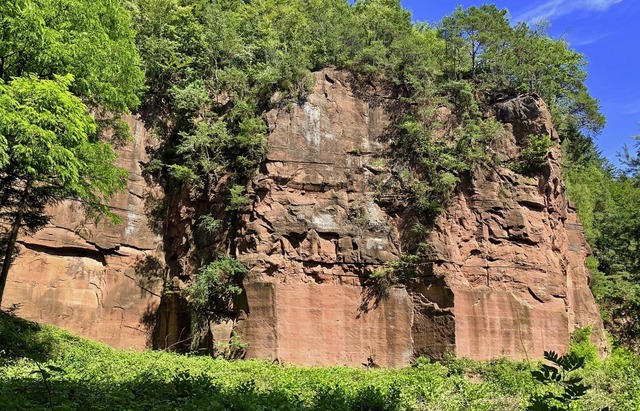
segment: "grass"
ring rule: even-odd
[[[526,410],[531,395],[545,388],[531,380],[529,363],[503,360],[478,362],[451,358],[439,364],[420,358],[414,366],[401,369],[362,369],[343,367],[309,368],[252,360],[232,362],[200,356],[188,356],[156,351],[138,353],[117,350],[72,335],[55,327],[37,325],[19,318],[0,314],[0,408],[10,410],[54,409],[59,410],[397,410]],[[591,359],[584,371],[586,382],[593,386],[586,397],[574,405],[576,410],[598,410],[608,405],[613,410],[640,410],[640,359],[627,351],[617,350],[608,360]]]

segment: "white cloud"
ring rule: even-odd
[[[600,41],[604,39],[610,35],[610,33],[603,33],[598,35],[589,37],[581,38],[572,38],[568,35],[566,39],[572,47],[585,46],[591,45]]]
[[[631,102],[624,105],[623,110],[623,114],[636,114],[640,113],[640,99]]]
[[[523,21],[529,23],[535,23],[541,20],[549,20],[578,11],[605,11],[614,5],[622,2],[624,0],[547,0],[547,1],[524,12],[514,18],[515,21]]]

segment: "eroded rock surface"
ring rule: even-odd
[[[396,217],[387,214],[374,200],[372,179],[375,175],[376,154],[383,148],[378,141],[389,121],[382,106],[374,102],[385,97],[384,90],[369,89],[370,103],[355,95],[351,86],[352,78],[344,72],[328,70],[316,74],[316,88],[303,105],[296,105],[287,110],[273,110],[267,114],[270,131],[268,156],[264,167],[251,184],[256,199],[245,219],[239,257],[250,269],[245,281],[248,303],[246,320],[241,322],[239,331],[249,343],[248,356],[269,357],[308,365],[376,363],[380,365],[407,364],[413,353],[411,338],[412,300],[405,289],[396,289],[374,310],[361,283],[368,275],[388,261],[397,260],[401,252]]]
[[[576,213],[569,206],[562,180],[558,137],[545,104],[536,96],[526,95],[496,105],[497,118],[507,125],[505,134],[497,137],[492,146],[495,155],[513,158],[518,149],[518,142],[530,135],[549,135],[556,143],[548,153],[547,164],[542,176],[526,177],[502,166],[482,167],[474,171],[472,180],[465,183],[453,203],[440,218],[430,240],[436,250],[434,274],[445,281],[444,287],[452,294],[450,315],[456,324],[448,329],[457,355],[479,359],[503,356],[521,358],[526,356],[541,357],[545,350],[565,351],[572,331],[578,327],[592,326],[594,341],[604,349],[605,343],[602,323],[594,300],[589,288],[589,275],[584,263],[589,252]],[[442,354],[429,346],[428,336],[422,336],[423,346],[416,345],[416,351],[436,356]]]
[[[247,311],[237,330],[249,344],[247,355],[313,365],[374,363],[387,366],[406,365],[416,354],[440,357],[447,352],[478,359],[498,357],[541,357],[544,350],[566,351],[570,334],[576,327],[593,326],[595,340],[604,347],[602,324],[588,286],[589,278],[583,261],[588,252],[576,214],[568,205],[560,171],[560,150],[557,143],[549,153],[547,169],[541,176],[527,177],[501,166],[479,167],[469,181],[463,181],[450,207],[439,219],[430,240],[433,251],[433,273],[402,288],[392,288],[388,296],[375,305],[365,281],[370,274],[402,255],[401,231],[403,216],[382,209],[376,200],[376,176],[386,168],[381,137],[389,123],[385,91],[372,88],[356,96],[351,76],[341,71],[327,70],[316,74],[316,88],[304,104],[267,113],[270,130],[268,159],[252,183],[255,201],[245,219],[239,258],[251,269],[245,281]],[[493,115],[506,124],[506,131],[494,141],[491,150],[496,158],[516,160],[527,135],[549,134],[555,142],[558,138],[544,103],[535,96],[524,96],[498,104]]]
[[[132,130],[134,140],[119,150],[118,164],[130,173],[128,191],[117,195],[112,199],[111,208],[122,220],[122,224],[101,223],[97,226],[85,220],[81,207],[74,202],[66,202],[48,211],[53,217],[50,225],[33,235],[19,237],[19,255],[14,262],[9,275],[4,302],[7,308],[16,303],[19,307],[18,314],[24,318],[55,325],[89,338],[105,342],[117,348],[142,349],[149,346],[162,286],[162,239],[154,233],[149,222],[147,204],[150,189],[142,178],[140,162],[147,161],[145,149],[151,143],[142,123],[131,117],[126,119]]]
[[[566,351],[572,330],[591,325],[595,342],[605,349],[602,323],[588,285],[589,277],[583,261],[589,252],[575,211],[569,207],[561,175],[561,153],[557,144],[549,151],[544,172],[525,176],[501,165],[517,159],[527,136],[545,134],[558,141],[545,104],[533,94],[498,103],[492,112],[507,128],[492,144],[493,165],[480,166],[460,184],[449,207],[439,218],[430,238],[430,267],[422,276],[388,289],[384,297],[367,281],[373,273],[403,256],[404,210],[387,206],[379,199],[393,195],[380,186],[391,165],[383,140],[397,101],[385,87],[355,81],[349,73],[331,68],[315,74],[317,86],[304,103],[273,109],[264,115],[270,128],[268,157],[247,186],[252,203],[242,212],[237,234],[237,258],[249,268],[235,312],[210,313],[207,344],[214,348],[240,338],[248,356],[311,365],[329,364],[403,366],[418,354],[438,358],[448,352],[477,359],[505,356],[514,358],[541,357],[544,350]],[[118,226],[81,225],[81,212],[72,202],[56,208],[52,225],[33,236],[20,238],[21,254],[10,274],[5,303],[21,303],[20,315],[59,326],[118,347],[141,348],[149,343],[152,328],[156,325],[161,348],[189,340],[192,321],[178,292],[164,298],[162,315],[157,316],[165,262],[173,288],[179,292],[191,271],[184,269],[194,236],[188,232],[199,212],[195,204],[187,210],[177,197],[161,238],[151,230],[145,202],[150,191],[140,176],[140,161],[144,161],[147,137],[141,124],[131,119],[136,141],[121,152],[120,164],[132,173],[129,192],[114,199],[113,206],[125,223]],[[216,245],[213,238],[205,246],[226,249],[227,244]]]

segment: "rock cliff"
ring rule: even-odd
[[[8,308],[16,303],[19,315],[32,320],[56,325],[86,337],[104,342],[118,348],[143,349],[149,346],[162,290],[162,238],[153,231],[148,215],[148,203],[152,189],[148,187],[142,175],[140,163],[147,160],[146,149],[151,143],[142,123],[134,118],[127,118],[134,140],[118,150],[119,156],[118,164],[130,173],[128,191],[112,198],[111,209],[122,219],[122,224],[115,225],[102,222],[97,225],[90,221],[86,221],[80,205],[72,202],[66,202],[50,210],[51,224],[31,237],[23,236],[19,238],[19,253],[11,268],[4,301]]]
[[[437,292],[441,299],[430,299],[422,290],[432,288],[432,283],[416,288],[416,312],[427,311],[414,324],[415,351],[437,356],[446,348],[461,356],[479,359],[505,355],[511,357],[541,357],[545,349],[565,352],[571,331],[579,327],[592,326],[595,343],[603,349],[606,345],[599,312],[589,288],[589,274],[584,264],[589,251],[576,212],[570,207],[562,180],[561,155],[558,138],[545,104],[537,96],[527,95],[496,104],[494,116],[506,125],[506,132],[496,138],[491,148],[498,158],[508,159],[517,157],[523,139],[530,135],[549,135],[554,142],[547,155],[546,166],[541,174],[535,177],[527,177],[497,165],[475,170],[471,180],[463,184],[453,202],[439,220],[429,242],[435,247],[434,277],[445,279]],[[435,309],[448,319],[446,328],[428,312]],[[430,337],[432,331],[449,336],[445,339],[447,347]]]
[[[544,103],[535,96],[523,96],[497,104],[492,114],[506,125],[506,131],[495,138],[489,151],[502,160],[516,159],[526,136],[548,134],[556,143],[548,154],[546,171],[537,177],[526,177],[502,166],[478,167],[471,178],[461,183],[451,205],[439,218],[429,241],[433,252],[433,272],[402,286],[393,287],[382,301],[373,301],[366,279],[387,262],[398,260],[402,253],[403,215],[379,205],[378,183],[388,167],[380,140],[391,118],[384,101],[389,97],[383,89],[353,90],[353,79],[345,72],[327,70],[316,75],[316,88],[303,105],[267,113],[270,130],[268,159],[251,184],[256,199],[245,216],[242,246],[238,257],[251,269],[245,281],[248,305],[246,320],[240,322],[239,331],[249,343],[248,356],[277,358],[303,364],[358,364],[372,361],[380,365],[405,365],[418,353],[438,358],[447,352],[478,359],[497,357],[541,357],[544,350],[566,351],[571,332],[577,327],[592,326],[596,342],[604,347],[602,322],[588,286],[589,276],[583,262],[589,252],[574,210],[569,207],[562,181],[558,137]]]
[[[304,102],[264,113],[270,130],[268,157],[247,186],[252,201],[242,212],[236,236],[237,258],[250,269],[243,282],[244,291],[234,307],[234,314],[215,317],[210,323],[208,345],[227,344],[233,332],[248,344],[245,355],[311,365],[332,364],[402,366],[421,353],[437,358],[447,352],[478,359],[497,357],[541,357],[543,350],[565,351],[573,329],[591,325],[596,343],[605,347],[601,320],[589,287],[589,276],[583,262],[589,252],[575,211],[570,207],[563,187],[558,137],[544,103],[532,94],[497,103],[490,114],[505,124],[505,132],[495,138],[489,149],[500,161],[490,166],[480,166],[459,185],[450,206],[438,219],[429,239],[431,257],[424,275],[377,295],[368,281],[372,274],[403,255],[403,233],[408,229],[402,211],[380,202],[380,183],[387,176],[390,160],[382,139],[392,119],[394,98],[384,87],[359,83],[347,72],[329,69],[316,73],[316,87]],[[124,150],[121,161],[134,175],[129,193],[114,200],[124,220],[122,227],[75,229],[79,221],[72,203],[58,209],[52,226],[30,238],[21,238],[22,252],[9,278],[6,302],[22,303],[20,315],[55,324],[120,347],[143,347],[148,341],[155,321],[160,321],[158,341],[178,341],[177,332],[190,328],[176,295],[165,297],[166,314],[156,316],[162,287],[162,246],[171,248],[176,239],[158,237],[149,229],[144,202],[147,189],[139,177],[146,136],[139,123],[131,122],[137,133],[134,145]],[[530,135],[548,134],[556,143],[550,150],[542,174],[523,176],[502,165],[520,154],[523,140]],[[179,264],[167,260],[173,278]]]

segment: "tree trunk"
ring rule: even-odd
[[[30,181],[27,180],[17,212],[15,219],[12,225],[9,237],[6,246],[2,268],[0,275],[0,307],[1,309],[3,296],[5,288],[14,248],[15,246],[26,208],[28,195],[30,190]]]

